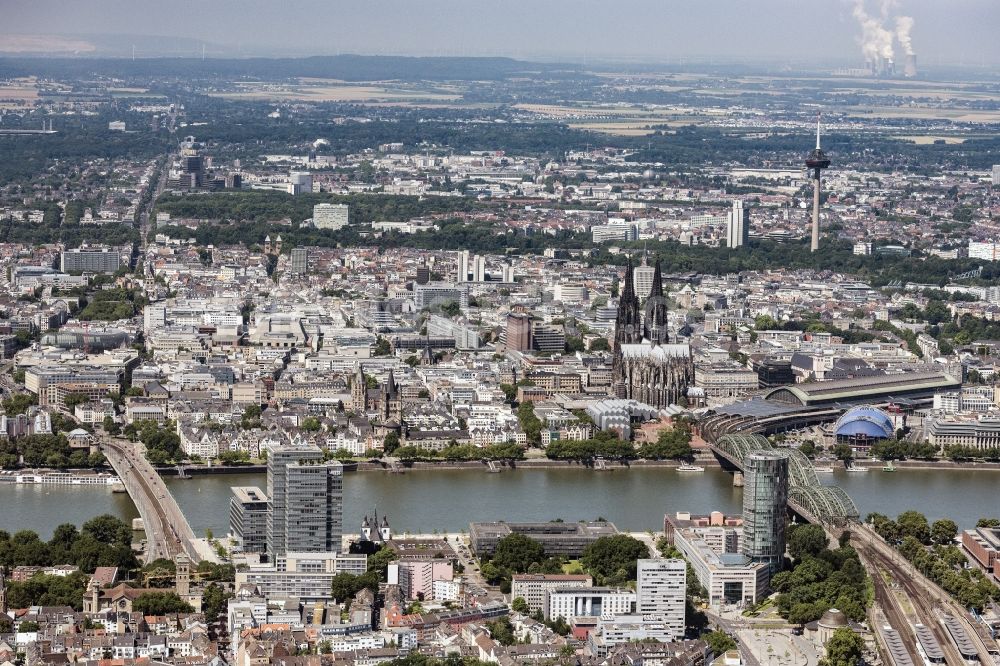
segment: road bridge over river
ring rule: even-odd
[[[124,484],[143,521],[147,543],[145,554],[146,563],[161,558],[173,559],[178,553],[184,553],[195,562],[200,560],[193,543],[196,537],[176,502],[159,475],[135,444],[124,440],[105,437],[100,440],[100,449]]]

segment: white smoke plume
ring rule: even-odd
[[[861,48],[866,60],[873,61],[894,59],[893,41],[893,32],[887,29],[883,25],[884,18],[880,19],[870,15],[865,6],[865,0],[855,0],[852,14],[859,24],[862,31],[860,39]],[[893,3],[889,0],[881,4],[881,12],[886,19]]]
[[[905,55],[914,55],[914,51],[912,45],[911,32],[914,22],[914,18],[907,16],[898,16],[895,21],[896,29],[896,38],[900,45]]]

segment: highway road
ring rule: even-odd
[[[195,536],[182,512],[155,469],[150,465],[136,445],[128,441],[103,437],[101,441],[101,450],[124,483],[144,522],[147,544],[145,558],[147,562],[160,558],[173,559],[177,554],[184,552],[195,561],[199,559],[193,544]]]

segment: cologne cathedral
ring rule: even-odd
[[[636,400],[660,409],[676,403],[685,395],[694,378],[694,368],[689,344],[669,344],[667,300],[663,292],[660,260],[656,260],[650,294],[646,301],[645,311],[641,312],[640,301],[635,289],[632,263],[629,259],[618,306],[613,350],[612,387],[616,397]]]

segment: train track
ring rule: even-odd
[[[916,651],[916,642],[913,624],[922,624],[930,630],[944,653],[946,664],[957,666],[967,666],[969,662],[964,660],[940,622],[941,616],[937,611],[949,612],[950,609],[942,608],[917,581],[905,567],[873,545],[862,543],[859,552],[872,565],[876,596],[891,625],[899,632],[915,664],[924,662]],[[899,601],[881,577],[881,571],[886,572],[907,598],[912,609],[912,618],[904,612]]]

